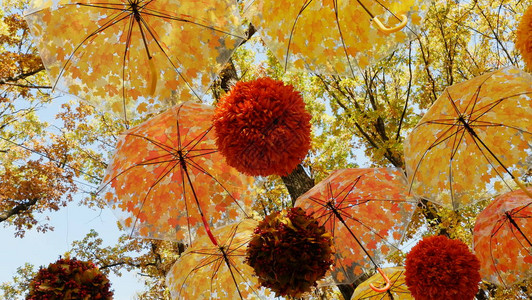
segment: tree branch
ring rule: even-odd
[[[6,221],[6,220],[15,215],[20,214],[20,213],[28,210],[34,205],[38,202],[39,198],[33,198],[24,203],[19,204],[7,211],[0,213],[0,222]]]
[[[46,69],[44,67],[42,64],[40,67],[34,70],[19,74],[15,76],[3,78],[0,79],[0,85],[3,84],[7,84],[13,82],[17,82],[17,81],[34,75]]]

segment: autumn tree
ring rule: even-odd
[[[504,66],[513,65],[522,68],[523,64],[513,46],[517,19],[529,4],[523,1],[507,0],[496,2],[486,0],[464,1],[437,0],[426,4],[423,29],[413,29],[411,42],[398,47],[380,62],[349,77],[291,72],[285,72],[280,63],[267,50],[253,26],[246,23],[248,40],[239,47],[211,90],[214,99],[221,97],[236,81],[268,76],[293,84],[302,94],[313,117],[312,149],[303,162],[290,174],[283,177],[273,176],[258,179],[255,187],[257,194],[254,209],[257,215],[266,215],[273,211],[292,206],[298,197],[334,170],[362,165],[374,167],[383,166],[404,167],[403,142],[406,135],[447,86],[473,78]],[[96,192],[119,135],[125,128],[123,122],[84,103],[69,101],[60,104],[54,120],[44,120],[40,112],[57,101],[21,14],[26,2],[5,0],[0,11],[1,68],[0,73],[0,221],[21,238],[26,230],[35,226],[42,231],[51,229],[46,222],[37,221],[36,215],[71,204],[73,194],[82,194],[82,205],[104,208],[105,204]],[[184,244],[146,239],[132,239],[126,233],[114,247],[104,247],[98,232],[90,232],[83,240],[74,242],[71,252],[72,256],[94,261],[106,272],[135,271],[147,278],[143,299],[168,299],[169,295],[164,283],[166,273],[184,249]],[[456,211],[446,209],[422,200],[407,233],[407,241],[417,234],[444,234],[471,244],[475,216],[487,205],[487,201]],[[505,289],[483,282],[477,299],[530,297],[532,281],[528,280]],[[1,286],[4,295],[21,295],[27,287],[25,283],[35,269],[24,265],[11,283]],[[341,287],[342,294],[348,300],[356,284]],[[404,253],[397,253],[389,260],[398,264],[404,264]],[[133,126],[143,120],[131,120]],[[330,289],[327,295],[338,293]]]

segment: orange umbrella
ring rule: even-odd
[[[185,102],[125,132],[119,141],[115,152],[104,177],[102,190],[103,196],[117,212],[124,225],[134,234],[146,237],[176,240],[185,240],[190,243],[199,227],[220,226],[234,221],[247,215],[246,208],[250,206],[249,188],[253,178],[244,176],[226,164],[224,158],[217,152],[211,122],[214,111],[212,107],[200,104]]]
[[[532,76],[513,67],[509,67],[448,87],[425,114],[406,139],[404,148],[406,169],[413,193],[446,207],[456,209],[493,196],[507,189],[514,189],[516,184],[522,186],[519,180],[519,169],[526,165],[526,160],[530,150],[530,140],[532,136]]]
[[[405,281],[405,271],[404,267],[390,267],[382,270],[386,274],[390,281],[390,289],[384,293],[377,293],[371,289],[370,284],[374,284],[378,286],[387,284],[382,280],[381,274],[376,274],[371,277],[357,286],[350,300],[414,300],[414,298],[409,291]]]
[[[134,117],[149,111],[156,111],[165,107],[159,102],[176,94],[178,98],[187,99],[193,96],[200,98],[231,54],[233,49],[241,43],[237,3],[230,0],[81,0],[38,0],[33,2],[26,18],[44,63],[56,88],[80,97],[105,111],[113,112],[121,116]]]
[[[483,279],[496,284],[510,285],[532,276],[532,200],[521,190],[500,195],[482,211],[477,218],[473,232],[475,254],[481,262],[480,272]],[[527,187],[528,192],[532,192],[532,187]]]
[[[398,169],[377,168],[371,169],[347,169],[337,170],[306,193],[296,200],[296,206],[301,207],[320,221],[333,236],[334,249],[336,253],[335,268],[332,275],[336,282],[352,283],[366,268],[375,267],[382,274],[378,264],[387,255],[396,250],[402,239],[405,230],[416,207],[417,202],[407,197],[408,189],[403,173]]]
[[[352,75],[356,66],[364,68],[382,58],[393,50],[397,44],[408,41],[411,29],[404,26],[412,26],[419,23],[420,17],[413,11],[419,9],[415,4],[422,1],[410,0],[346,0],[342,1],[332,0],[306,0],[286,3],[282,1],[268,0],[252,0],[246,9],[245,15],[257,28],[259,33],[267,46],[281,62],[285,68],[306,69],[319,73],[347,75]],[[383,23],[388,24],[391,28],[384,27]]]
[[[245,263],[247,245],[251,239],[254,230],[259,222],[249,219],[237,223],[228,225],[215,229],[213,233],[221,243],[215,245],[205,236],[199,237],[194,246],[187,249],[171,268],[166,277],[166,283],[171,293],[172,299],[248,299],[254,295],[253,299],[260,299],[262,295],[267,296],[269,292],[261,288],[257,278],[253,273],[253,269]]]

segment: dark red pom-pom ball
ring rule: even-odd
[[[289,174],[304,158],[310,148],[311,115],[305,110],[305,105],[299,92],[295,91],[291,85],[285,85],[282,81],[274,80],[270,78],[262,78],[246,82],[238,82],[227,95],[220,99],[214,115],[214,126],[218,150],[225,156],[228,164],[245,174],[253,176],[266,176],[274,174],[283,176]]]
[[[466,244],[459,240],[451,239],[444,236],[434,236],[424,238],[407,254],[405,268],[405,281],[413,297],[417,300],[473,300],[479,288],[479,283],[481,279],[479,271],[480,267],[480,263],[476,256],[471,252]]]
[[[311,216],[307,215],[302,208],[292,208],[286,211],[272,213],[259,223],[249,244],[246,253],[246,261],[253,269],[258,278],[261,285],[270,289],[275,292],[277,296],[283,296],[300,297],[304,292],[309,292],[319,279],[323,278],[333,262],[332,241],[331,235],[326,230],[324,226],[319,225],[318,221]]]
[[[105,300],[112,299],[113,293],[110,289],[110,283],[106,276],[91,262],[81,261],[74,259],[60,259],[46,268],[41,268],[37,274],[31,281],[29,287],[29,292],[25,299],[30,300],[57,299],[67,300],[82,299],[96,299]]]

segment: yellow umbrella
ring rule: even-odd
[[[417,9],[415,0],[406,0],[402,1],[392,0],[346,0],[342,1],[332,0],[305,0],[297,2],[293,1],[254,0],[247,6],[245,15],[257,28],[261,36],[269,48],[286,68],[307,69],[318,73],[352,75],[357,64],[362,69],[389,54],[398,43],[406,42],[411,31],[410,27],[420,22],[420,17],[413,11]],[[384,27],[383,23],[388,24],[391,28]]]
[[[172,97],[187,99],[193,96],[200,98],[215,76],[241,41],[236,1],[222,0],[127,0],[35,0],[25,16],[44,63],[54,84],[59,89],[77,96],[105,111],[113,112],[122,116],[133,117],[146,112],[159,110],[164,107],[159,101]]]
[[[375,292],[370,286],[371,283],[375,286],[382,286],[386,284],[380,274],[376,274],[371,277],[359,285],[355,290],[352,296],[351,300],[412,300],[414,299],[405,283],[404,267],[391,267],[383,269],[383,271],[390,280],[390,289],[383,293]]]
[[[253,269],[245,263],[247,245],[251,238],[258,222],[251,219],[247,219],[238,223],[224,226],[214,230],[213,234],[218,241],[218,245],[214,245],[210,239],[206,236],[199,237],[193,246],[187,249],[176,262],[169,271],[166,279],[166,283],[171,293],[172,299],[239,299],[260,298],[269,294],[267,290],[261,289],[257,277],[253,275]]]
[[[524,189],[519,181],[519,170],[527,167],[526,159],[531,153],[530,143],[532,135],[532,76],[513,67],[509,67],[448,87],[434,103],[405,140],[405,162],[412,193],[449,208],[456,209],[493,196],[507,189],[514,189],[517,185]]]

